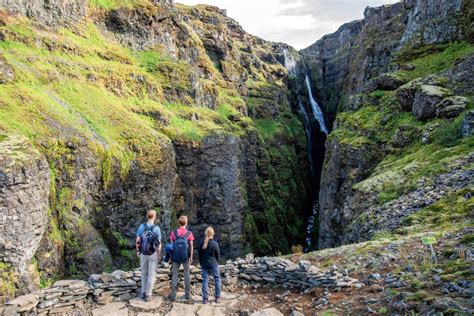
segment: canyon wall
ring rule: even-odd
[[[222,10],[208,6],[187,7],[167,1],[144,1],[136,4],[124,5],[82,1],[5,1],[0,4],[0,90],[1,98],[0,147],[9,148],[11,139],[22,137],[28,149],[24,160],[38,162],[18,170],[9,168],[11,156],[20,155],[23,147],[3,153],[0,161],[2,196],[2,236],[13,230],[19,235],[18,223],[26,223],[31,237],[27,254],[22,256],[24,245],[16,240],[1,239],[2,272],[22,277],[5,279],[9,291],[18,294],[41,284],[45,286],[63,276],[81,276],[118,267],[133,268],[138,264],[134,248],[135,230],[145,219],[146,209],[156,209],[166,242],[179,214],[187,214],[198,242],[208,224],[214,226],[225,259],[253,251],[260,254],[289,252],[292,245],[302,244],[309,177],[303,125],[290,106],[287,87],[288,73],[282,63],[284,45],[271,43],[248,34]],[[32,212],[38,213],[31,222]]]
[[[460,186],[451,186],[452,177],[464,177],[468,175],[458,171],[458,164],[470,162],[469,138],[461,140],[461,120],[473,103],[466,98],[452,115],[439,115],[436,124],[433,120],[435,108],[441,114],[446,103],[438,103],[445,97],[455,94],[465,97],[472,95],[472,85],[466,75],[472,53],[472,22],[473,6],[471,1],[438,1],[408,0],[393,4],[365,10],[363,19],[345,24],[336,32],[325,36],[314,44],[301,51],[311,72],[317,96],[333,129],[326,144],[326,157],[321,178],[320,207],[319,247],[323,248],[370,239],[378,232],[391,232],[402,227],[409,216],[427,207],[441,198],[457,194],[472,182],[458,179]],[[414,99],[403,98],[404,89],[398,87],[417,78],[441,91],[435,99],[423,98],[421,93]],[[430,165],[432,161],[421,155],[442,156],[446,172],[443,176]],[[440,155],[446,148],[450,148],[452,154]],[[415,117],[407,115],[406,111],[412,111]],[[427,201],[423,197],[427,194],[431,195]],[[436,80],[428,76],[437,74]],[[418,138],[417,133],[425,135]]]

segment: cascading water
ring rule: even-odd
[[[299,111],[303,119],[304,126],[307,140],[308,158],[310,166],[310,173],[313,180],[312,187],[316,192],[313,196],[312,206],[312,210],[311,214],[308,218],[305,236],[305,252],[310,251],[312,246],[312,232],[317,221],[319,208],[318,197],[317,191],[319,190],[319,176],[322,158],[324,157],[324,138],[321,142],[322,136],[313,137],[319,133],[319,132],[327,135],[328,131],[325,122],[323,113],[317,102],[314,98],[312,92],[309,75],[305,74],[305,81],[308,92],[308,98],[310,102],[312,115],[319,125],[319,130],[320,131],[315,130],[315,124],[311,122],[310,116],[299,96],[298,101]],[[290,76],[297,77],[298,75],[297,63],[294,57],[285,48],[283,51],[284,64],[287,69]]]
[[[323,112],[314,98],[312,92],[311,86],[310,79],[308,75],[305,76],[306,85],[308,90],[308,94],[312,109],[314,117],[318,121],[320,128],[321,132],[324,132],[327,136],[328,132],[328,131],[325,124]]]

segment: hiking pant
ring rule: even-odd
[[[155,281],[156,269],[158,260],[158,256],[157,251],[151,255],[145,255],[141,254],[140,257],[141,281],[141,293],[149,296],[152,294],[153,288]]]
[[[190,265],[189,261],[184,262],[186,263],[179,263],[173,262],[172,269],[172,291],[171,296],[174,300],[176,298],[178,282],[179,278],[179,270],[181,265],[183,265],[184,272],[185,292],[185,296],[187,299],[190,298],[191,293],[190,274]]]
[[[203,299],[207,300],[208,298],[208,284],[209,274],[213,275],[215,286],[215,295],[216,299],[221,297],[221,279],[220,275],[219,266],[218,265],[216,266],[208,269],[204,268],[202,268],[202,295]]]

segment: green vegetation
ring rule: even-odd
[[[3,303],[15,296],[16,288],[15,284],[16,280],[14,269],[11,265],[3,262],[0,262],[0,303]]]
[[[91,5],[99,8],[108,10],[122,8],[133,8],[138,5],[143,5],[149,3],[149,0],[88,0]]]
[[[416,67],[412,70],[408,71],[401,71],[396,74],[402,78],[411,80],[429,75],[434,74],[453,66],[456,61],[467,56],[474,54],[474,46],[472,43],[462,42],[454,42],[449,44],[433,46],[423,46],[417,49],[407,48],[399,53],[398,61],[403,62],[408,62]]]
[[[408,217],[405,221],[405,225],[410,226],[409,230],[413,232],[420,232],[434,230],[448,231],[459,227],[468,226],[473,224],[474,206],[474,197],[469,197],[467,194],[471,191],[468,189],[464,189],[439,200],[431,205]]]

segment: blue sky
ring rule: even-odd
[[[176,2],[191,5],[204,3],[220,7],[227,10],[227,14],[239,22],[246,31],[268,40],[287,43],[299,49],[309,46],[324,35],[335,31],[343,23],[362,18],[365,7],[370,6],[379,6],[385,4],[397,2],[399,0],[176,0]]]

